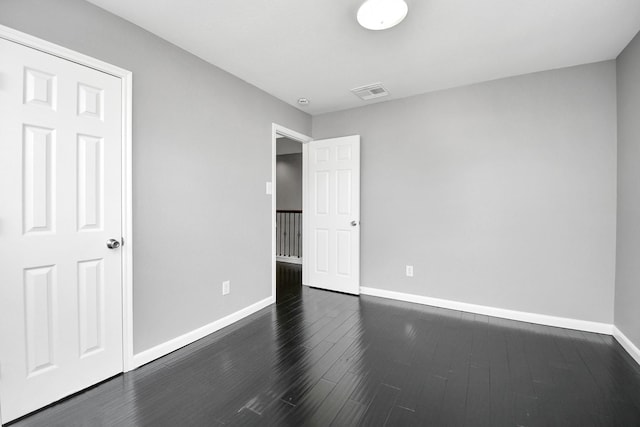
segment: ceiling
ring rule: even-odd
[[[126,19],[312,115],[360,106],[493,79],[611,59],[615,58],[640,29],[640,0],[407,0],[410,12],[404,22],[388,31],[370,31],[360,27],[355,18],[360,0],[87,0]],[[389,97],[364,102],[348,91],[352,88],[380,81],[390,93]],[[307,97],[311,103],[304,107],[296,104],[299,97]]]

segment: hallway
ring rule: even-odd
[[[276,297],[278,304],[292,297],[299,296],[302,291],[302,264],[297,264],[280,262],[276,262]]]

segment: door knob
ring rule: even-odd
[[[116,249],[120,247],[121,243],[117,240],[113,239],[109,239],[106,244],[109,249]]]
[[[350,222],[350,225],[355,227],[356,226],[358,225],[358,222],[354,220]]]

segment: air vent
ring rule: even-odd
[[[388,91],[383,87],[381,83],[376,83],[367,85],[351,89],[351,92],[360,98],[364,100],[368,100],[386,96],[389,95]]]

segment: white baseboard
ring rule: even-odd
[[[631,356],[640,366],[640,349],[623,333],[615,326],[613,326],[613,336],[620,344]]]
[[[613,336],[638,364],[640,364],[640,350],[616,327],[610,324],[559,317],[511,310],[454,301],[367,287],[360,287],[361,294],[461,311],[544,325],[604,334]],[[234,323],[254,313],[275,302],[275,298],[271,296],[218,320],[142,352],[134,355],[133,362],[135,368],[139,367],[196,341],[208,335]]]
[[[194,342],[208,335],[234,323],[262,309],[275,302],[275,298],[271,296],[220,319],[161,344],[139,353],[133,355],[133,364],[135,368],[139,367],[143,365],[168,354],[178,349]]]
[[[490,316],[525,322],[576,330],[612,335],[613,329],[613,325],[604,323],[573,319],[518,311],[460,302],[417,295],[397,292],[374,288],[362,287],[360,289],[361,294],[432,306]]]
[[[296,264],[302,265],[302,258],[300,257],[292,257],[280,256],[276,256],[276,261],[278,262],[282,262]]]

